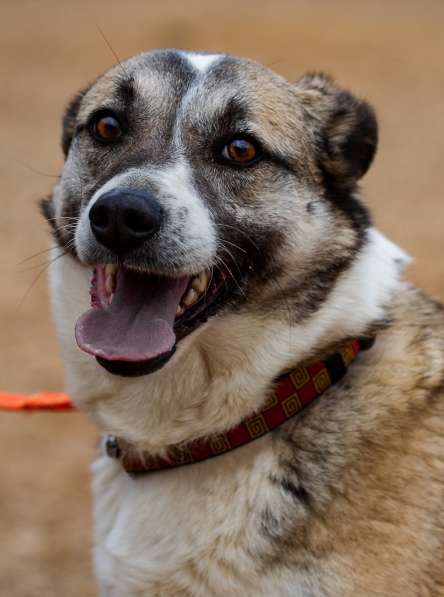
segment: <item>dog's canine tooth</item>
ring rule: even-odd
[[[179,304],[176,310],[176,315],[177,317],[182,316],[185,311],[185,309],[180,305]]]
[[[191,287],[199,293],[203,293],[206,289],[208,285],[208,274],[206,271],[202,271],[202,272],[192,280]]]
[[[197,300],[199,297],[198,293],[192,288],[190,288],[182,300],[183,303],[188,307],[192,306]]]
[[[191,284],[191,289],[192,287],[195,291],[200,292],[200,281],[198,276],[196,276],[192,279]]]
[[[203,284],[205,285],[205,290],[208,285],[209,285],[210,281],[210,274],[208,270],[205,270],[200,273],[200,278]]]
[[[107,275],[105,279],[105,288],[107,292],[107,293],[111,293],[113,289],[113,280],[111,276],[109,275]]]
[[[105,267],[105,274],[108,276],[114,276],[117,270],[117,266],[113,264],[106,264]]]
[[[110,294],[113,293],[115,285],[115,277],[117,270],[117,266],[112,264],[106,264],[105,267],[105,287],[106,291]]]

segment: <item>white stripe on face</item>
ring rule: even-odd
[[[211,65],[224,56],[221,54],[204,54],[184,52],[180,54],[186,58],[191,65],[200,72],[204,73],[208,70]]]
[[[217,236],[210,212],[194,187],[190,167],[183,157],[173,164],[156,168],[150,167],[132,168],[113,177],[95,192],[88,205],[83,209],[76,229],[75,238],[76,251],[81,261],[88,263],[103,249],[95,239],[90,226],[89,215],[91,208],[106,192],[119,187],[131,189],[152,189],[154,184],[156,198],[166,215],[161,234],[156,241],[155,251],[164,258],[165,263],[160,265],[168,266],[168,258],[179,269],[185,273],[196,273],[210,266],[216,253]]]

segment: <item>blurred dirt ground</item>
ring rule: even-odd
[[[380,147],[375,165],[364,181],[364,194],[381,229],[416,257],[408,277],[438,298],[444,299],[443,221],[444,89],[444,4],[441,0],[391,1],[242,1],[122,1],[0,0],[0,159],[1,193],[0,240],[0,388],[15,391],[57,390],[63,386],[63,374],[49,315],[44,273],[35,281],[46,260],[45,253],[18,264],[48,246],[47,229],[36,208],[36,199],[48,193],[62,164],[59,142],[62,108],[76,91],[115,61],[98,30],[99,25],[120,57],[153,47],[177,47],[225,51],[257,58],[293,80],[306,70],[320,69],[332,73],[344,85],[370,100],[377,108],[381,128]],[[0,497],[0,524],[2,543],[0,562],[0,595],[10,597],[95,596],[90,561],[89,463],[93,457],[97,433],[82,414],[0,415],[1,474]]]

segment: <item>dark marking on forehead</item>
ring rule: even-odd
[[[240,59],[236,59],[228,55],[223,56],[213,64],[209,68],[207,72],[210,79],[229,84],[237,83],[240,81],[239,70],[239,65],[242,61]]]
[[[193,109],[187,111],[182,120],[182,127],[184,135],[184,149],[187,156],[192,163],[197,167],[197,163],[205,156],[211,160],[211,149],[216,143],[222,144],[226,142],[229,138],[238,133],[245,133],[249,132],[248,121],[248,110],[244,103],[234,96],[219,104],[215,110],[208,113],[200,112],[196,115]]]
[[[139,70],[141,64],[158,73],[166,76],[168,82],[173,82],[175,88],[181,90],[181,96],[185,93],[189,86],[195,75],[195,71],[185,56],[174,50],[163,50],[145,54],[141,56],[141,63],[135,65],[136,70]]]
[[[155,105],[160,105],[162,114],[156,114],[157,119],[166,117],[168,112],[175,109],[189,87],[195,74],[187,59],[174,50],[163,50],[139,55],[124,63],[124,70],[113,70],[98,78],[94,85],[90,87],[92,95],[87,98],[87,106],[83,116],[102,107],[108,107],[112,109],[138,109],[145,113],[153,109]],[[153,80],[153,85],[151,98],[149,85],[143,86],[144,78],[148,81]],[[156,74],[162,83],[158,85]]]
[[[217,115],[217,127],[221,129],[229,129],[236,126],[244,126],[249,116],[246,104],[236,97],[233,97],[227,101],[226,105],[221,107],[221,111],[220,115]]]
[[[81,159],[79,166],[84,168],[84,179],[94,180],[93,188],[98,188],[110,178],[130,168],[147,164],[154,165],[166,163],[174,158],[171,144],[178,111],[183,98],[190,87],[195,76],[194,70],[185,57],[173,50],[164,50],[140,55],[128,60],[124,65],[124,71],[117,69],[98,80],[86,102],[77,130],[78,136],[77,151]],[[87,125],[92,113],[103,107],[115,111],[127,125],[127,131],[120,142],[105,148],[94,143],[89,134]]]
[[[131,75],[120,80],[117,86],[116,94],[120,101],[128,108],[133,101],[135,96],[134,77]]]

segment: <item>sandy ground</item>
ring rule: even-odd
[[[19,265],[21,261],[46,248],[48,240],[46,227],[35,206],[38,198],[49,192],[62,163],[59,145],[61,109],[77,89],[113,64],[114,58],[97,30],[99,24],[121,58],[148,48],[163,46],[227,51],[249,56],[266,63],[290,78],[296,78],[305,70],[320,69],[334,74],[341,83],[367,98],[376,106],[381,126],[380,150],[374,167],[364,182],[364,194],[381,229],[416,257],[408,277],[438,298],[444,299],[442,158],[444,154],[443,75],[444,37],[444,3],[440,1],[286,1],[226,2],[114,1],[83,2],[0,0],[0,162],[1,192],[0,240],[0,388],[15,391],[57,390],[63,387],[63,374],[50,319],[44,272],[39,276],[47,257],[44,253]],[[0,595],[9,597],[95,596],[90,560],[90,512],[88,465],[93,456],[97,433],[82,414],[51,414],[29,415],[0,414],[1,475],[0,496],[0,524],[2,543],[0,562]]]

